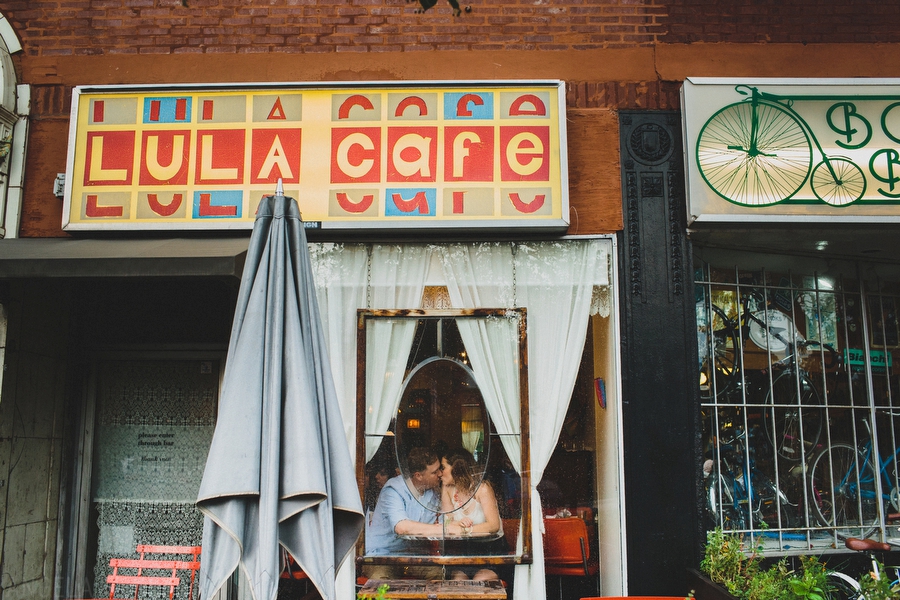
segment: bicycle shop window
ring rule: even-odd
[[[705,448],[702,459],[706,526],[748,534],[770,551],[813,550],[823,552],[841,546],[840,537],[865,537],[887,526],[890,514],[900,512],[900,382],[894,366],[900,346],[897,311],[900,304],[900,279],[857,275],[876,272],[860,263],[763,256],[745,257],[748,264],[763,262],[764,267],[746,268],[703,259],[696,264],[695,283],[699,358],[698,371]]]
[[[525,312],[521,309],[470,309],[462,310],[359,310],[357,477],[366,510],[366,528],[360,560],[362,565],[385,564],[479,565],[499,571],[530,557],[530,519],[527,381],[525,353]],[[411,495],[414,513],[407,516],[423,525],[420,530],[396,534],[382,490],[401,486],[394,492]]]

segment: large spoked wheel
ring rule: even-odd
[[[715,305],[711,305],[712,311],[701,309],[704,314],[698,314],[698,339],[700,343],[700,368],[699,379],[702,401],[711,401],[714,397],[729,393],[735,386],[739,376],[737,358],[739,348],[735,329],[731,326],[730,321],[722,309]]]
[[[828,204],[834,206],[845,206],[857,201],[864,195],[866,188],[866,180],[863,171],[854,163],[847,159],[835,157],[819,163],[814,169],[810,181],[812,190],[816,197]],[[830,163],[831,169],[827,168]]]
[[[827,579],[832,591],[829,596],[832,600],[864,600],[859,583],[851,577],[843,573],[836,571],[828,572]]]
[[[809,472],[809,489],[815,518],[824,526],[840,529],[851,529],[850,535],[867,538],[875,529],[878,522],[875,471],[870,461],[864,461],[856,448],[848,444],[836,443],[823,450],[812,459]]]
[[[714,114],[700,131],[697,144],[697,162],[702,177],[715,192],[728,201],[745,206],[762,206],[774,204],[790,198],[799,191],[806,181],[812,168],[812,150],[809,138],[802,126],[785,108],[777,104],[760,102],[755,105],[748,101],[729,105]],[[757,122],[755,141],[752,128],[755,109]]]
[[[774,380],[766,398],[766,410],[765,429],[768,440],[780,457],[794,461],[800,461],[814,449],[821,434],[823,417],[821,402],[818,393],[810,380],[802,375],[798,378],[793,372],[785,371]]]

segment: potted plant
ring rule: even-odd
[[[743,536],[724,532],[718,528],[708,533],[705,554],[700,571],[692,570],[692,598],[699,600],[828,600],[827,567],[814,557],[800,557],[799,567],[790,569],[786,559],[781,559],[766,567],[759,547],[747,548]]]
[[[389,588],[388,584],[381,584],[376,590],[376,594],[373,598],[373,600],[386,600],[386,595]],[[362,600],[368,596],[365,597],[360,594],[357,594],[357,600]]]
[[[866,573],[859,580],[861,595],[868,600],[894,600],[900,597],[900,584],[893,582],[891,577],[885,576],[885,570],[880,562],[878,562],[878,572],[883,575],[879,577],[872,572]]]

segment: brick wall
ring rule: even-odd
[[[1,3],[0,8],[23,38],[23,45],[29,56],[112,54],[237,53],[287,52],[291,53],[388,52],[431,50],[496,50],[527,49],[554,50],[629,47],[652,44],[663,31],[659,23],[666,9],[649,0],[461,0],[470,11],[454,18],[450,4],[443,0],[425,14],[416,14],[417,3],[398,0],[19,0]]]
[[[65,147],[58,142],[66,137],[72,86],[91,84],[162,84],[257,81],[336,81],[462,79],[560,79],[565,81],[571,163],[589,155],[583,148],[608,148],[603,160],[617,165],[617,129],[595,126],[622,109],[679,110],[679,88],[684,77],[899,77],[900,71],[891,42],[900,43],[900,3],[868,0],[463,0],[471,10],[455,18],[448,0],[442,0],[426,13],[416,13],[417,3],[403,0],[0,0],[0,11],[20,37],[24,51],[13,56],[20,81],[32,86],[31,133],[26,176],[29,187],[22,210],[21,236],[60,235],[61,202],[45,193],[65,166]],[[573,207],[580,209],[579,234],[620,229],[621,219],[616,189],[608,190],[588,166],[572,173]],[[616,206],[615,214],[600,214],[598,207]],[[575,121],[593,126],[572,127]]]
[[[628,82],[614,81],[593,82],[577,81],[566,81],[566,105],[570,108],[596,108],[666,110],[678,110],[680,106],[680,92],[681,82],[653,81]]]
[[[659,20],[666,31],[658,38],[664,43],[718,42],[739,43],[796,43],[807,44],[830,43],[887,43],[900,42],[900,3],[894,1],[870,0],[660,0],[667,8],[666,15]]]
[[[425,14],[416,14],[417,3],[392,0],[17,0],[2,3],[0,9],[21,36],[28,56],[116,54],[261,53],[399,52],[433,50],[578,50],[650,46],[656,43],[722,42],[739,43],[900,43],[900,3],[864,0],[461,0],[471,11],[454,18],[450,4],[443,0]]]

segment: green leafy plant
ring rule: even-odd
[[[827,600],[829,587],[828,583],[827,568],[823,564],[813,557],[800,557],[801,567],[798,573],[793,573],[788,582],[792,592],[796,597],[805,600]]]
[[[376,594],[372,600],[386,600],[386,595],[389,588],[388,584],[381,584],[376,590]],[[357,600],[363,600],[363,597],[359,594],[357,594]]]
[[[790,573],[786,561],[781,560],[767,569],[762,568],[761,563],[746,584],[746,589],[736,595],[740,598],[751,600],[793,599],[790,583]]]
[[[884,572],[883,566],[879,561],[878,566],[878,570],[882,577],[876,577],[874,573],[870,572],[865,574],[859,578],[860,587],[863,595],[867,600],[891,600],[900,599],[900,585],[892,585],[890,578]]]
[[[731,592],[731,586],[748,576],[749,572],[754,566],[753,561],[749,561],[744,552],[743,539],[736,536],[725,534],[720,527],[712,531],[708,532],[704,558],[700,566],[701,570],[714,582],[722,584]]]
[[[747,546],[743,536],[725,533],[719,528],[708,533],[704,557],[700,568],[713,581],[723,586],[733,595],[742,600],[827,600],[830,589],[827,579],[827,568],[815,557],[801,557],[799,567],[795,570],[790,569],[785,559],[780,560],[765,568],[763,561],[761,542],[752,548]]]

